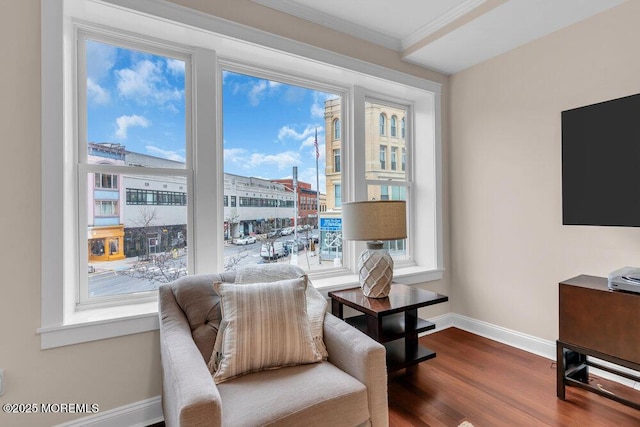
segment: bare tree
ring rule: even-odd
[[[149,261],[138,261],[128,270],[123,271],[118,273],[134,278],[143,279],[155,285],[165,283],[169,283],[187,274],[187,268],[184,259],[178,254],[178,250],[176,249],[170,252],[158,254],[151,257]]]
[[[187,274],[187,269],[184,250],[175,248],[169,251],[156,254],[148,254],[147,238],[153,229],[157,228],[158,216],[157,208],[153,207],[144,206],[139,208],[139,215],[132,223],[137,227],[133,231],[132,236],[141,240],[141,246],[142,256],[138,256],[138,261],[129,269],[118,273],[124,275],[134,278],[146,280],[153,284],[164,283],[169,283]]]

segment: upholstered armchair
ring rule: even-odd
[[[222,380],[214,380],[211,370],[212,354],[220,349],[215,349],[219,329],[221,336],[230,333],[225,319],[221,330],[222,311],[228,313],[219,283],[232,284],[236,282],[237,272],[187,276],[159,288],[160,341],[163,379],[162,404],[166,426],[299,426],[384,426],[388,425],[387,379],[384,347],[354,328],[324,310],[321,314],[320,326],[324,357],[318,361],[271,369],[259,370]],[[321,296],[305,277],[307,301]],[[285,278],[304,275],[303,271],[296,267],[286,266]],[[274,270],[268,264],[263,266],[269,274],[263,275],[264,281],[275,281]],[[248,340],[260,340],[259,334],[253,334]]]

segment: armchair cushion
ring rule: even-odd
[[[323,332],[324,318],[328,303],[326,299],[310,282],[305,272],[299,267],[294,265],[277,263],[278,264],[260,265],[248,265],[244,266],[237,271],[235,279],[236,284],[273,282],[281,280],[297,278],[303,276],[307,282],[306,293],[307,313],[310,325],[312,338],[317,349],[324,359],[328,358],[328,354],[323,339]]]
[[[222,315],[222,321],[209,367],[215,372],[213,378],[217,384],[245,374],[263,370],[316,362],[322,359],[312,340],[306,308],[306,281],[304,277],[270,283],[247,284],[239,286],[233,284],[217,283],[213,285],[220,298]]]

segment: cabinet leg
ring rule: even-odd
[[[559,342],[557,342],[557,397],[562,400],[565,400],[565,385],[564,380],[565,374],[564,351],[563,345]]]

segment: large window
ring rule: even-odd
[[[78,68],[80,94],[78,137],[78,170],[92,180],[95,185],[84,186],[85,180],[79,180],[79,208],[93,203],[94,208],[79,216],[78,233],[88,235],[87,242],[77,254],[88,267],[81,269],[77,302],[81,306],[128,294],[135,294],[136,299],[146,292],[155,292],[159,284],[173,280],[187,273],[186,239],[188,227],[187,203],[188,195],[186,154],[188,145],[186,125],[188,88],[185,72],[189,66],[189,59],[178,52],[106,37],[97,32],[79,31]],[[127,191],[117,191],[119,182],[123,183]],[[99,247],[109,248],[109,251],[96,252]]]
[[[379,199],[408,200],[409,239],[386,244],[398,262],[394,274],[401,276],[403,266],[413,265],[409,281],[420,282],[440,277],[442,250],[440,206],[440,85],[401,73],[385,71],[290,40],[261,38],[252,30],[207,16],[164,10],[162,19],[143,9],[142,1],[122,0],[115,6],[108,2],[53,0],[43,3],[42,93],[43,105],[42,154],[42,248],[42,327],[43,347],[68,344],[153,329],[157,324],[157,286],[180,275],[219,272],[235,262],[261,261],[259,256],[241,254],[252,245],[233,245],[240,236],[253,235],[262,239],[255,247],[274,240],[289,241],[301,236],[310,256],[297,252],[298,263],[312,274],[314,286],[344,286],[355,271],[361,242],[341,242],[341,202]],[[399,119],[402,138],[387,138],[387,116]],[[393,171],[386,156],[395,152],[402,164]],[[229,262],[230,249],[243,260]],[[292,263],[291,255],[274,261]]]
[[[334,268],[334,259],[342,259],[342,251],[328,250],[325,231],[322,226],[329,217],[334,222],[340,220],[340,212],[321,213],[318,194],[327,196],[327,183],[341,182],[340,167],[340,149],[331,149],[337,130],[339,136],[340,119],[327,119],[341,104],[341,95],[313,88],[321,86],[320,82],[309,82],[309,87],[288,84],[285,78],[279,81],[237,72],[234,64],[228,64],[222,71],[222,106],[223,112],[224,170],[229,179],[225,179],[225,193],[231,194],[232,206],[225,209],[225,218],[234,218],[225,225],[226,238],[232,242],[246,236],[255,236],[259,245],[225,245],[224,252],[226,270],[238,268],[244,265],[267,261],[292,263],[310,272]],[[261,257],[262,246],[268,246],[280,241],[286,248],[285,254],[277,259]],[[335,173],[328,177],[326,164],[327,158]],[[237,208],[233,203],[236,194],[240,199]],[[330,144],[327,148],[327,134]]]
[[[366,162],[365,174],[367,185],[367,196],[369,200],[406,200],[409,205],[408,211],[412,211],[411,182],[411,177],[405,169],[406,155],[406,148],[409,143],[405,138],[393,139],[390,146],[380,145],[383,135],[374,133],[367,133],[364,148],[365,153],[373,152],[379,146],[379,168],[373,160]],[[395,128],[398,117],[405,117],[410,113],[409,106],[376,100],[367,100],[365,104],[365,128],[370,127],[366,122],[369,118],[391,116],[391,135],[396,136]],[[385,242],[385,246],[396,260],[404,260],[409,259],[411,255],[407,249],[407,243],[404,239],[390,242]],[[398,171],[398,153],[400,149],[403,154],[402,168]],[[390,161],[387,165],[387,153],[390,149]]]

